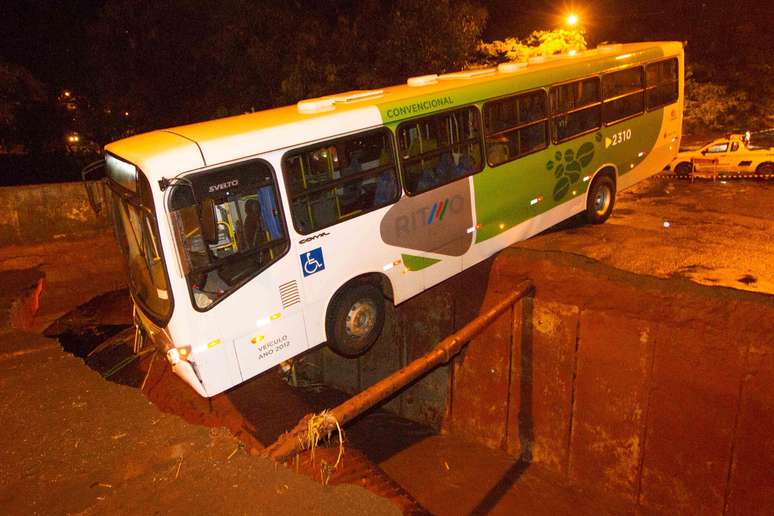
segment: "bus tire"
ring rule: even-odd
[[[348,358],[353,358],[363,354],[373,345],[380,334],[385,320],[385,304],[383,294],[376,286],[369,284],[361,284],[348,288],[337,294],[331,304],[326,317],[326,328],[328,339],[328,345],[335,353]]]
[[[590,187],[587,198],[587,205],[585,215],[587,222],[594,224],[600,224],[605,222],[611,214],[615,203],[615,184],[612,178],[607,175],[602,175],[594,179]]]

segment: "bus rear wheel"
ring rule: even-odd
[[[381,332],[385,319],[385,303],[381,290],[370,284],[361,284],[346,289],[338,294],[331,303],[326,319],[326,327],[328,339],[328,346],[339,355],[349,358],[353,358],[363,354],[373,345]]]
[[[596,178],[592,183],[587,196],[587,205],[585,213],[586,218],[589,223],[596,224],[604,223],[611,216],[615,201],[615,183],[609,176],[605,175]]]

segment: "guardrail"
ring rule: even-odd
[[[285,461],[303,451],[316,446],[317,438],[331,433],[353,419],[439,366],[448,362],[461,351],[464,346],[483,331],[502,314],[535,289],[530,279],[517,284],[516,289],[496,305],[467,324],[461,329],[438,343],[431,351],[356,395],[333,409],[317,414],[306,414],[292,430],[281,435],[277,441],[262,451],[261,456],[278,461]]]

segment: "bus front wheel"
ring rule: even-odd
[[[363,354],[372,346],[381,332],[385,319],[385,302],[381,291],[376,287],[370,284],[362,284],[346,289],[338,294],[331,304],[326,319],[326,327],[328,339],[328,346],[336,353],[345,357],[353,358]]]
[[[586,218],[589,223],[596,224],[600,224],[606,221],[611,215],[615,201],[615,184],[612,178],[606,175],[603,175],[596,178],[592,183],[587,197]]]

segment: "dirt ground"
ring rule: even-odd
[[[108,233],[86,241],[66,242],[0,249],[0,373],[0,390],[3,394],[0,415],[0,514],[400,514],[399,507],[353,483],[326,486],[294,471],[248,454],[243,442],[225,428],[194,425],[175,415],[160,411],[136,389],[107,380],[78,357],[63,350],[59,341],[40,335],[41,329],[87,300],[124,284],[120,259]],[[8,314],[22,290],[43,272],[48,282],[40,297],[40,317],[25,329],[11,329]],[[92,306],[89,317],[98,317],[105,326],[127,323],[126,310],[101,313]]]
[[[542,250],[555,250],[584,255],[621,269],[637,273],[663,277],[678,276],[699,283],[774,294],[774,181],[734,180],[718,181],[698,180],[691,184],[688,180],[666,179],[657,176],[619,194],[612,217],[604,224],[597,226],[586,225],[577,220],[569,221],[517,245],[521,247]]]
[[[5,514],[146,514],[151,512],[173,514],[399,514],[398,508],[355,485],[324,486],[291,470],[248,455],[239,441],[226,429],[211,429],[189,424],[178,417],[161,412],[135,390],[106,381],[75,357],[62,352],[55,342],[32,335],[17,335],[12,337],[23,344],[27,354],[0,362],[0,383],[5,398],[0,410],[3,427],[0,437],[0,504]]]
[[[127,382],[135,387],[109,382],[40,332],[63,315],[100,294],[118,291],[125,286],[124,268],[110,233],[83,242],[59,241],[46,244],[0,249],[0,271],[33,269],[47,276],[38,314],[29,332],[5,332],[0,350],[0,385],[6,401],[0,407],[0,509],[8,514],[53,513],[103,513],[134,514],[151,512],[241,514],[362,514],[396,513],[396,506],[358,487],[360,470],[332,487],[247,455],[245,443],[266,443],[282,430],[282,421],[273,418],[271,425],[262,424],[251,394],[257,388],[255,382],[230,392],[220,400],[183,399],[182,407],[162,407],[166,411],[188,414],[188,421],[161,411],[140,395],[137,385],[143,379],[146,360]],[[592,227],[572,220],[518,245],[522,247],[577,253],[632,272],[665,277],[680,276],[701,283],[774,294],[774,182],[732,181],[713,183],[654,178],[620,194],[614,214],[606,224]],[[633,508],[568,489],[552,476],[496,452],[457,441],[448,436],[430,436],[425,429],[373,414],[350,428],[352,453],[361,450],[433,513],[491,512],[505,514],[623,514]],[[90,308],[102,327],[126,325],[125,309],[115,318]],[[158,390],[157,376],[148,381]],[[231,430],[217,429],[219,420]]]

